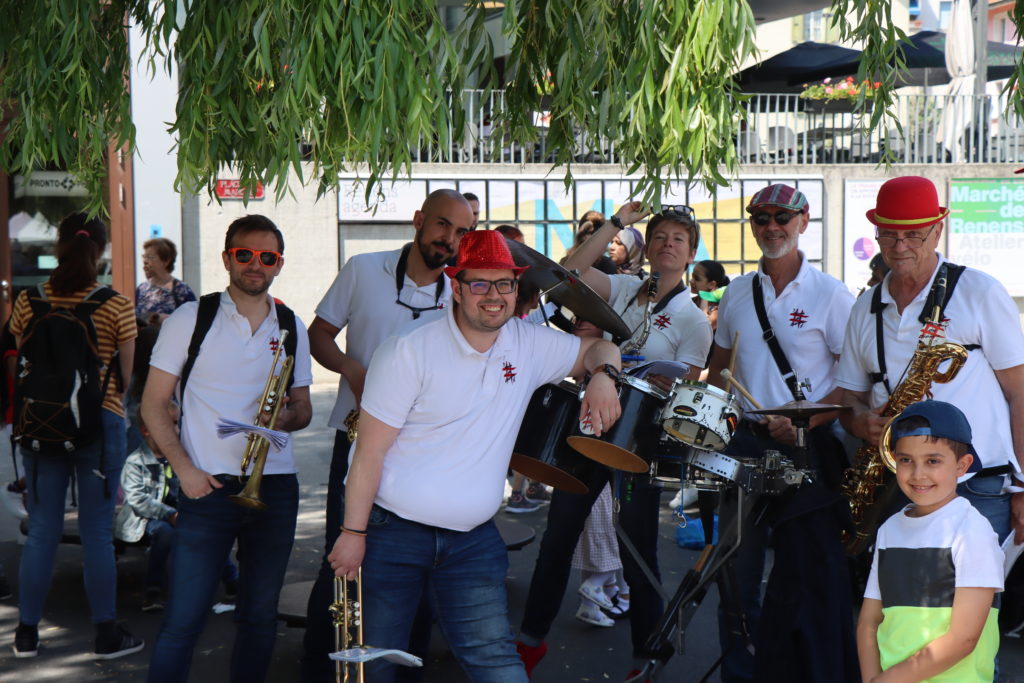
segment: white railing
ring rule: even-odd
[[[1015,117],[1004,118],[1004,100],[985,95],[898,95],[894,112],[903,130],[891,126],[869,131],[864,127],[870,114],[852,111],[848,103],[826,103],[801,99],[796,94],[757,94],[746,103],[748,116],[734,136],[736,153],[742,164],[797,164],[878,163],[888,151],[894,163],[1024,163],[1024,122]],[[505,91],[465,90],[459,104],[466,111],[466,125],[461,134],[449,135],[450,143],[442,146],[435,140],[421,140],[413,151],[413,161],[427,163],[496,163],[501,164],[550,163],[555,156],[547,144],[547,112],[534,112],[538,135],[535,143],[517,144],[493,131],[490,119],[505,107]],[[578,163],[620,163],[613,139],[589,140],[583,133],[576,135],[572,158]]]

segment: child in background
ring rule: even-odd
[[[962,413],[950,403],[928,400],[910,406],[892,423],[891,440],[898,485],[912,503],[885,522],[879,529],[872,566],[857,627],[857,645],[863,682],[888,683],[919,681],[992,682],[999,637],[994,597],[1003,587],[1003,556],[995,533],[986,519],[956,493],[957,478],[982,467],[971,443],[971,427]]]
[[[122,472],[121,483],[124,494],[124,503],[116,514],[114,536],[127,543],[137,543],[145,537],[149,538],[149,549],[142,607],[143,612],[161,610],[164,606],[163,593],[167,563],[173,547],[177,517],[176,505],[179,488],[177,479],[168,463],[157,447],[139,412],[138,424],[143,440],[136,451],[129,455]],[[225,590],[225,600],[232,601],[237,593],[238,569],[229,558],[222,574]],[[169,410],[177,417],[177,408],[169,406]]]

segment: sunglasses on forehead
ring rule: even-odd
[[[252,261],[254,257],[258,259],[260,264],[265,267],[272,267],[276,265],[283,256],[278,252],[269,250],[257,250],[240,247],[227,249],[227,253],[231,254],[236,262],[243,265],[248,264]]]
[[[785,226],[794,218],[801,214],[797,212],[793,212],[781,211],[774,214],[766,212],[758,212],[751,215],[751,219],[755,225],[763,227],[768,225],[774,219],[775,223],[780,226]]]
[[[661,210],[660,215],[670,218],[674,216],[680,216],[693,221],[695,213],[693,208],[688,205],[663,205]]]

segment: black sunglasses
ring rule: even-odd
[[[660,214],[665,217],[680,216],[690,220],[694,220],[695,212],[691,206],[687,205],[663,205]]]
[[[781,211],[774,214],[763,212],[757,212],[750,217],[754,224],[763,227],[769,225],[773,219],[778,226],[786,226],[794,217],[801,215],[798,213]]]
[[[396,298],[396,304],[401,305],[412,312],[413,320],[417,320],[421,314],[425,312],[444,309],[443,303],[428,307],[416,307],[404,302],[399,298]]]

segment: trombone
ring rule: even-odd
[[[360,567],[350,589],[348,580],[343,577],[334,577],[334,600],[329,609],[334,625],[335,650],[338,651],[362,647],[363,639],[362,610],[362,575]],[[362,662],[350,662],[335,660],[335,683],[349,683],[353,680],[357,683],[364,683],[364,666]],[[354,592],[354,597],[350,594]]]
[[[259,426],[264,415],[268,417],[266,426],[274,430],[291,375],[294,361],[293,356],[286,356],[279,373],[275,374],[286,339],[289,334],[288,330],[281,330],[268,377],[259,404],[258,411],[253,424]],[[267,505],[260,500],[259,493],[270,444],[267,438],[250,432],[241,463],[241,477],[245,477],[251,463],[252,469],[245,486],[239,494],[228,496],[232,501],[243,506],[259,510],[267,509]]]

